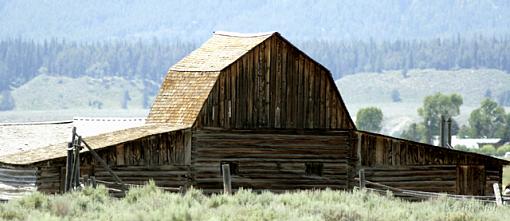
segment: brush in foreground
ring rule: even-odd
[[[492,204],[483,204],[472,200],[460,201],[444,198],[440,198],[422,202],[408,202],[394,197],[389,193],[385,196],[358,190],[350,192],[327,190],[299,191],[280,194],[275,194],[268,192],[254,193],[249,190],[240,190],[232,195],[205,195],[199,190],[191,189],[184,195],[163,192],[151,182],[144,187],[131,189],[125,198],[119,199],[109,197],[106,189],[102,186],[96,189],[88,188],[78,192],[73,192],[62,195],[45,195],[37,192],[15,200],[0,205],[0,218],[4,220],[393,220],[507,220],[510,215],[510,209],[506,207],[497,207]]]

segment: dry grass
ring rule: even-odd
[[[450,199],[442,198],[421,202],[407,202],[390,196],[383,196],[363,191],[355,190],[351,192],[326,190],[318,191],[302,191],[280,194],[265,192],[260,194],[254,193],[249,190],[241,190],[232,196],[222,195],[204,195],[198,190],[191,189],[184,195],[160,192],[152,183],[142,188],[131,189],[124,199],[116,199],[108,197],[107,192],[104,188],[89,189],[64,195],[50,196],[37,193],[0,205],[0,218],[8,220],[382,220],[482,220],[486,221],[495,220],[507,220],[510,215],[509,207],[497,207],[492,204],[484,204],[474,201],[455,201]]]

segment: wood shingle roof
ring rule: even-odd
[[[250,34],[245,34],[222,32],[215,32],[212,38],[207,41],[199,48],[194,51],[170,68],[171,71],[199,72],[205,71],[214,72],[222,70],[234,62],[253,48],[277,32]]]
[[[211,90],[216,82],[221,71],[240,58],[253,48],[276,33],[277,32],[252,34],[243,34],[223,32],[216,32],[211,39],[204,43],[201,47],[197,49],[170,68],[169,72],[166,77],[154,102],[147,120],[148,123],[166,123],[177,125],[192,126]]]

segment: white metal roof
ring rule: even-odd
[[[0,156],[12,154],[37,148],[70,141],[72,128],[77,126],[77,133],[83,137],[87,137],[114,131],[145,125],[145,118],[102,118],[76,117],[71,121],[58,121],[44,122],[22,123],[16,123],[0,124]]]

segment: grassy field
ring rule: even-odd
[[[353,119],[357,111],[362,108],[371,106],[381,108],[384,114],[383,127],[381,133],[394,136],[398,136],[403,129],[413,122],[418,122],[420,119],[417,113],[417,109],[422,106],[424,97],[431,95],[438,92],[447,94],[456,93],[462,95],[464,103],[461,107],[461,114],[454,119],[461,124],[466,124],[470,114],[474,109],[479,107],[481,101],[489,89],[492,98],[497,100],[498,96],[505,91],[510,90],[510,75],[503,71],[487,69],[481,69],[477,70],[469,69],[446,71],[425,69],[421,70],[410,70],[407,77],[405,79],[400,71],[386,71],[382,73],[360,73],[344,77],[336,81],[337,86],[339,89]],[[393,102],[391,94],[394,90],[398,91],[402,100],[399,102]],[[508,106],[506,111],[510,111]]]
[[[121,109],[123,101],[126,97],[127,104],[126,109],[138,109],[143,108],[143,94],[144,86],[141,80],[129,80],[118,77],[113,77],[98,79],[85,76],[86,77],[73,78],[58,76],[39,75],[25,84],[13,90],[12,95],[15,102],[15,110],[50,110],[73,109]],[[152,82],[149,90],[156,90],[159,86]],[[149,104],[155,98],[150,95]]]
[[[474,201],[456,201],[444,198],[439,198],[422,202],[407,202],[390,196],[384,196],[357,190],[350,192],[326,190],[318,191],[303,191],[280,194],[274,194],[267,192],[257,194],[247,190],[242,190],[232,196],[222,195],[207,196],[196,190],[190,190],[184,195],[160,192],[154,185],[150,184],[144,187],[130,190],[125,198],[121,199],[110,198],[104,188],[90,189],[63,195],[49,196],[37,193],[0,205],[0,218],[7,220],[158,220],[382,220],[456,220],[482,220],[486,221],[497,220],[507,220],[510,215],[510,209],[506,207],[497,207],[491,204],[484,204]]]
[[[401,102],[408,103],[421,103],[424,97],[439,92],[448,94],[453,93],[459,93],[464,99],[464,105],[471,106],[478,106],[483,98],[484,99],[488,91],[491,97],[497,99],[501,93],[510,89],[510,75],[503,71],[491,69],[466,69],[446,71],[427,69],[417,69],[408,71],[406,78],[402,75],[401,71],[386,71],[382,73],[360,73],[344,77],[336,81],[336,83],[346,103],[388,103],[392,102],[392,91],[396,90],[400,93]]]

